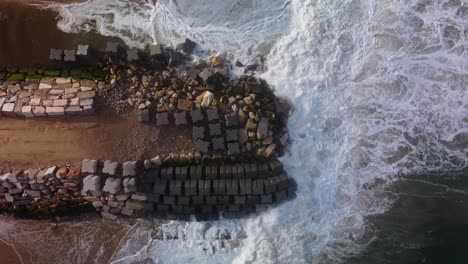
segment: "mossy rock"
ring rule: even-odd
[[[11,74],[7,79],[7,81],[23,81],[25,79],[26,75],[27,74],[21,73],[14,73],[16,74]]]
[[[76,75],[72,74],[71,77],[74,81],[80,81],[81,79],[81,75],[80,74]]]
[[[44,67],[40,67],[36,69],[36,72],[39,74],[43,74],[46,69]]]
[[[14,67],[8,67],[7,70],[9,73],[16,73],[18,70],[18,68]]]
[[[78,68],[74,69],[71,69],[70,71],[70,75],[73,76],[80,76],[82,72],[82,69]]]
[[[86,79],[93,80],[94,78],[93,73],[87,72],[83,72],[81,73],[81,77],[82,79]]]
[[[0,80],[4,80],[6,78],[7,74],[8,73],[2,72],[0,72]]]
[[[63,70],[61,74],[61,77],[69,77],[70,75],[70,71],[68,70]]]
[[[42,75],[40,74],[29,74],[28,76],[27,74],[26,80],[31,81],[36,81],[41,79],[42,77]]]
[[[60,70],[56,70],[48,69],[44,71],[44,75],[53,77],[57,77],[60,76],[61,72]]]
[[[20,68],[18,72],[21,73],[27,73],[28,75],[31,74],[36,74],[36,69],[31,67],[28,67],[24,68]]]
[[[94,76],[97,77],[105,77],[106,75],[106,74],[103,70],[99,69],[98,69],[94,71]]]

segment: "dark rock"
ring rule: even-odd
[[[176,49],[179,51],[181,51],[188,55],[192,53],[194,48],[195,48],[196,44],[196,43],[187,38],[184,43],[182,43],[178,44]]]

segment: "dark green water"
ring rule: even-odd
[[[387,190],[399,196],[393,208],[384,214],[372,217],[368,219],[376,230],[376,238],[363,253],[348,260],[347,264],[375,263],[390,264],[414,264],[418,263],[443,264],[463,264],[468,263],[468,172],[442,175],[426,175],[407,177],[392,186]]]

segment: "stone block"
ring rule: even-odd
[[[226,191],[227,195],[235,195],[239,194],[239,180],[235,179],[227,179],[226,182]]]
[[[76,94],[78,92],[78,88],[68,88],[64,89],[64,94],[68,95],[69,94]]]
[[[272,180],[274,178],[268,178],[264,180],[263,179],[264,185],[265,194],[266,193],[268,194],[276,192],[277,189],[275,188],[277,187]]]
[[[261,203],[264,204],[272,204],[273,202],[273,198],[272,194],[264,194],[266,195],[261,195]]]
[[[146,123],[150,121],[150,114],[149,109],[145,109],[138,111],[138,121],[141,122]]]
[[[184,180],[188,179],[188,167],[176,167],[175,170],[175,178],[178,180]]]
[[[199,180],[198,183],[199,194],[202,195],[210,195],[211,193],[211,180]]]
[[[49,59],[52,60],[57,60],[61,61],[62,59],[63,54],[63,50],[61,49],[57,49],[51,48],[50,50],[50,54]]]
[[[15,116],[14,110],[15,108],[15,104],[13,103],[4,103],[2,107],[2,113],[6,116]]]
[[[81,80],[80,83],[81,87],[81,91],[89,91],[93,89],[96,89],[97,87],[96,82],[92,80]]]
[[[76,54],[77,55],[79,55],[86,56],[88,52],[89,45],[84,45],[80,44],[79,46],[78,44],[78,48]]]
[[[169,191],[170,195],[174,195],[172,196],[178,195],[182,195],[182,181],[178,180],[174,181],[169,181]]]
[[[208,121],[220,120],[219,119],[218,109],[216,108],[211,108],[207,110],[206,109],[207,117]]]
[[[78,97],[82,100],[87,99],[91,99],[95,97],[96,96],[96,92],[94,90],[90,90],[90,91],[79,92],[77,93],[77,97]]]
[[[230,115],[225,115],[226,125],[226,127],[231,128],[235,128],[239,126],[239,121],[238,116],[233,114],[228,114]]]
[[[223,137],[219,137],[217,138],[212,138],[213,146],[213,150],[225,150],[224,138]]]
[[[115,176],[117,173],[120,165],[119,162],[107,160],[104,162],[104,166],[101,172],[112,176]]]
[[[258,177],[262,178],[266,178],[270,176],[270,172],[269,167],[267,163],[262,162],[257,164],[258,171],[257,173]]]
[[[226,130],[226,141],[231,142],[238,142],[239,140],[239,133],[238,129],[230,129]]]
[[[201,140],[199,140],[198,139],[197,144],[196,150],[199,152],[204,153],[208,153],[210,144],[209,142]]]
[[[264,184],[263,180],[255,180],[253,181],[252,182],[252,193],[255,195],[261,195],[265,193],[264,190]]]
[[[132,200],[142,201],[146,201],[148,200],[148,196],[146,194],[138,193],[134,193],[136,194],[132,194],[131,197]]]
[[[241,205],[246,204],[246,197],[244,196],[234,196],[234,204]]]
[[[136,192],[137,190],[136,181],[135,177],[125,177],[122,183],[123,183],[124,191],[125,193],[129,193]]]
[[[49,91],[49,95],[62,95],[64,92],[64,90],[62,89],[53,89]]]
[[[34,116],[39,117],[45,116],[47,115],[46,113],[46,109],[44,107],[40,106],[36,106],[33,108],[33,112]]]
[[[156,122],[157,126],[160,126],[169,125],[169,117],[168,113],[164,112],[166,113],[157,113],[156,116]]]
[[[157,44],[155,45],[150,45],[150,55],[152,56],[157,55],[161,55],[162,53],[162,48],[161,44]]]
[[[41,104],[42,98],[32,98],[29,103],[29,105],[34,106],[40,106]]]
[[[243,195],[248,195],[252,194],[252,179],[247,178],[245,179],[241,179],[239,180],[240,192]]]
[[[174,205],[176,204],[175,197],[173,196],[163,196],[163,203],[167,205]]]
[[[217,183],[213,182],[214,193],[220,195],[225,195],[226,193],[226,181],[225,179],[221,179],[219,180],[215,180],[216,182]]]
[[[118,46],[120,45],[116,42],[107,42],[106,48],[106,52],[112,53],[116,53],[118,50]]]
[[[87,175],[83,180],[83,185],[82,192],[81,190],[82,195],[87,195],[88,191],[93,192],[98,192],[100,191],[101,181],[101,177],[97,175]]]
[[[161,173],[161,178],[163,179],[170,180],[174,179],[174,167],[164,167],[166,168],[162,168]]]
[[[270,169],[272,173],[272,175],[278,175],[282,173],[283,171],[283,167],[282,163],[278,160],[270,160],[268,163]]]
[[[129,199],[131,200],[127,200],[125,207],[129,209],[136,210],[142,210],[144,208],[144,204],[140,201]]]
[[[74,50],[64,50],[64,61],[69,62],[75,62],[76,60],[76,56],[75,58],[76,51]]]
[[[216,205],[218,204],[217,197],[215,196],[205,196],[205,203],[208,205]]]
[[[274,194],[274,199],[276,203],[280,203],[287,200],[288,196],[287,198],[287,193],[284,189],[283,191],[279,191],[275,193]]]
[[[134,48],[130,48],[132,49],[127,49],[127,60],[130,61],[134,61],[139,59],[138,54],[138,49]]]
[[[178,196],[177,199],[177,204],[180,205],[189,205],[190,203],[190,197],[184,196]]]
[[[124,201],[128,200],[130,196],[127,192],[126,194],[119,194],[115,196],[115,198],[116,200],[121,202]]]
[[[185,195],[190,196],[198,195],[197,194],[198,185],[196,180],[189,180],[184,182],[184,187]]]
[[[64,107],[68,105],[68,100],[66,99],[62,99],[58,100],[54,100],[53,105],[55,107]]]
[[[186,111],[188,112],[193,110],[193,102],[189,100],[182,99],[178,99],[177,108],[178,110],[182,111]]]
[[[193,126],[192,131],[192,138],[195,139],[203,139],[205,136],[205,127],[201,126],[197,127],[198,126]]]
[[[79,105],[82,106],[92,106],[94,102],[94,100],[92,99],[80,99]]]
[[[230,143],[226,144],[228,145],[228,155],[239,155],[240,153],[240,148],[239,143],[235,142],[236,143]]]
[[[65,109],[65,113],[69,115],[78,114],[82,113],[83,111],[83,109],[81,107],[77,106],[70,106]]]
[[[34,117],[34,114],[32,112],[32,106],[26,105],[28,106],[23,106],[22,109],[22,115],[26,117],[26,118],[30,118]]]
[[[217,136],[221,135],[221,125],[218,123],[214,124],[209,124],[209,134],[212,136]]]
[[[189,122],[187,122],[186,112],[181,112],[179,113],[174,113],[175,125],[185,125]]]
[[[204,198],[204,196],[200,196],[202,195],[198,196],[193,196],[191,197],[193,205],[203,205],[205,203]]]
[[[136,161],[127,161],[122,164],[122,173],[124,177],[127,176],[136,176],[138,168],[138,162]]]
[[[131,216],[133,214],[134,210],[132,209],[126,208],[128,207],[123,207],[120,212],[122,215]]]
[[[64,107],[46,107],[46,114],[52,116],[61,116],[65,114],[65,112]]]
[[[168,181],[166,180],[156,180],[154,185],[154,189],[153,189],[155,194],[161,195],[165,195],[167,192]]]
[[[226,195],[221,195],[217,197],[218,203],[218,204],[223,205],[229,205],[230,203],[230,197]]]
[[[203,175],[203,167],[201,166],[191,166],[190,169],[190,178],[193,179],[197,180],[202,179]]]
[[[51,89],[52,87],[52,85],[48,83],[44,83],[42,82],[40,83],[39,84],[38,90],[39,89]],[[38,92],[37,90],[36,94]]]
[[[82,161],[81,172],[83,173],[96,174],[98,171],[98,161],[96,160],[92,160],[86,159]]]
[[[214,74],[207,68],[206,68],[204,69],[203,70],[203,71],[199,73],[199,77],[205,82]]]
[[[117,178],[108,177],[105,182],[103,190],[104,192],[108,192],[109,193],[114,194],[118,193],[121,189],[122,181],[121,179]]]
[[[196,123],[204,120],[204,118],[205,118],[201,109],[197,109],[195,110],[190,112],[190,115],[193,123]]]

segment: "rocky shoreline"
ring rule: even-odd
[[[231,162],[215,163],[211,161],[195,160],[191,161],[175,160],[163,161],[158,157],[149,162],[130,161],[122,163],[111,161],[83,160],[81,166],[53,166],[46,168],[17,171],[0,175],[0,211],[19,217],[50,217],[60,215],[78,215],[90,211],[94,208],[105,218],[116,220],[120,217],[151,217],[175,219],[187,219],[194,214],[198,220],[241,217],[261,212],[275,205],[294,198],[296,189],[295,182],[286,175],[280,162],[276,160],[260,160],[245,162]]]
[[[105,109],[120,113],[136,113],[141,125],[188,127],[192,132],[191,140],[195,141],[197,148],[149,160],[121,163],[110,161],[84,160],[81,166],[54,166],[44,169],[31,169],[4,173],[1,177],[0,203],[3,212],[11,212],[17,216],[25,215],[50,216],[70,210],[80,212],[95,208],[106,218],[117,219],[119,215],[135,217],[146,214],[178,218],[196,214],[201,219],[217,217],[238,217],[261,211],[273,205],[295,197],[295,182],[286,176],[279,161],[274,158],[283,154],[288,141],[287,122],[291,110],[287,102],[276,97],[265,82],[250,75],[243,75],[232,79],[230,73],[233,66],[224,53],[213,56],[207,61],[194,60],[191,54],[196,44],[188,40],[174,49],[166,48],[159,45],[150,46],[145,50],[125,49],[116,43],[109,42],[105,52],[94,51],[86,45],[79,45],[77,50],[51,49],[50,59],[57,62],[57,66],[52,68],[35,67],[25,68],[8,67],[0,71],[0,107],[5,118],[17,117],[24,118],[73,115],[77,113],[88,114]]]

